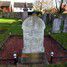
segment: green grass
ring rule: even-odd
[[[18,22],[10,24],[1,24],[1,27],[0,28],[8,28],[6,32],[2,34],[0,34],[0,40],[1,42],[4,37],[5,36],[9,35],[10,31],[12,35],[22,35],[22,33],[21,24]],[[3,25],[3,26],[2,27],[2,25]]]
[[[10,23],[12,24],[8,23],[0,23],[0,31],[2,29],[6,29],[6,32],[2,34],[0,34],[0,46],[2,44],[5,39],[6,41],[6,39],[10,34],[9,33],[11,32],[11,35],[22,35],[21,22],[17,20],[15,23]]]
[[[46,35],[50,34],[48,33],[51,32],[51,28],[52,30],[51,25],[46,25],[45,31],[45,35]]]
[[[13,23],[10,27],[11,28],[7,31],[10,32],[11,32],[13,36],[14,35],[22,35],[22,32],[21,25],[18,21],[17,23]]]
[[[9,19],[3,18],[5,19],[1,18],[0,19],[0,23],[13,23],[17,21],[16,19]]]
[[[67,33],[54,33],[56,34],[51,34],[52,37],[60,43],[63,47],[67,49]]]

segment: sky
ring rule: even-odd
[[[15,0],[13,1],[24,2],[34,2],[36,0]]]
[[[19,2],[35,2],[35,0],[13,0],[12,1]],[[1,0],[0,1],[10,1],[12,0]]]

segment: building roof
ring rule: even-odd
[[[9,2],[5,1],[0,1],[0,7],[3,6],[10,6],[10,2],[8,1]]]
[[[17,7],[24,8],[24,4],[26,3],[22,3],[14,2],[14,7]]]
[[[33,4],[31,3],[27,3],[27,8],[32,8],[33,6]]]
[[[25,8],[23,7],[32,8],[33,4],[32,6],[32,3],[24,3],[14,2],[14,7]]]

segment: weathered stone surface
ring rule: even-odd
[[[44,52],[43,42],[44,34],[45,24],[44,23],[39,17],[35,16],[32,16],[28,18],[23,22],[22,26],[23,32],[24,43],[24,47],[22,51],[22,53],[37,53]]]
[[[63,32],[67,32],[67,15],[64,21],[64,27]]]
[[[43,14],[45,15],[42,15],[42,19],[44,22],[45,24],[46,22],[47,14]]]
[[[22,14],[22,19],[25,20],[28,16],[28,12],[26,11],[25,10]]]
[[[61,32],[60,29],[61,23],[61,19],[57,18],[55,18],[53,22],[53,26],[52,31],[54,33],[60,33]]]
[[[24,54],[29,57],[22,58],[24,57],[21,58],[21,63],[43,63],[48,64],[46,57],[44,48],[43,44],[44,38],[44,32],[45,26],[44,21],[41,21],[43,20],[36,16],[33,16],[29,17],[24,21],[22,25],[23,33],[24,46],[22,50],[22,55],[23,57],[23,53]]]

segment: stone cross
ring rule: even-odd
[[[24,5],[22,16],[22,19],[25,20],[28,16],[28,9],[26,3]]]

